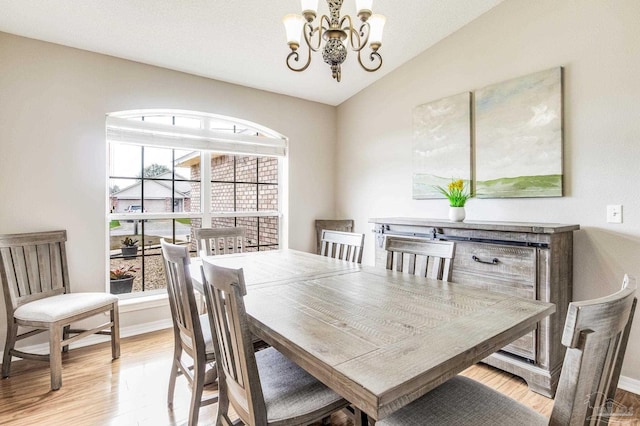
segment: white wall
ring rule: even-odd
[[[467,205],[467,218],[471,220],[537,221],[581,224],[574,237],[574,300],[582,300],[612,293],[619,288],[624,272],[640,277],[640,98],[640,2],[636,0],[603,1],[599,0],[508,0],[339,106],[337,157],[338,170],[336,207],[338,216],[354,217],[357,232],[367,232],[364,263],[373,263],[374,240],[368,218],[398,216],[447,218],[447,203],[440,200],[411,200],[411,126],[412,108],[430,101],[553,67],[563,66],[565,71],[564,102],[564,160],[565,196],[561,198],[535,199],[471,199]],[[622,374],[640,381],[640,321],[635,321]],[[624,224],[606,224],[606,204],[623,204]]]
[[[0,233],[15,233],[59,229],[68,229],[68,257],[72,289],[76,291],[104,291],[106,278],[105,263],[105,195],[106,181],[105,114],[115,111],[150,108],[173,108],[214,113],[244,119],[269,127],[289,138],[289,244],[291,248],[311,251],[315,249],[314,219],[334,216],[333,176],[336,117],[335,107],[270,93],[79,50],[0,33]],[[169,318],[168,309],[158,309],[152,312],[126,312],[121,315],[123,327]],[[0,338],[4,341],[6,319],[3,306],[0,313]]]

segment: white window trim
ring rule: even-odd
[[[268,137],[212,131],[208,128],[209,119],[204,119],[205,128],[190,128],[151,122],[139,121],[123,118],[107,116],[107,142],[120,142],[150,146],[176,148],[185,148],[204,151],[212,151],[230,154],[260,155],[285,157],[287,152],[287,139],[281,135]],[[270,136],[275,133],[269,132]]]

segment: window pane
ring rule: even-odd
[[[175,178],[177,180],[200,180],[200,167],[201,155],[199,151],[193,151],[175,150],[174,153],[175,158],[174,162]]]
[[[258,211],[278,211],[278,185],[259,185],[259,198]]]
[[[256,211],[258,206],[257,201],[257,184],[236,184],[236,211]]]
[[[211,212],[229,212],[234,211],[234,184],[230,183],[212,183],[211,188]]]
[[[174,220],[170,219],[160,219],[158,220],[145,220],[144,223],[145,245],[147,249],[155,246],[159,246],[161,237],[170,241],[173,237],[175,228],[175,243],[185,243],[190,241],[191,230],[190,219],[178,219]]]
[[[211,221],[211,228],[217,228],[234,227],[235,225],[235,218],[212,218]]]
[[[171,125],[173,124],[173,117],[171,116],[164,115],[160,116],[144,116],[144,122],[148,122]]]
[[[153,177],[157,178],[172,179],[173,162],[173,150],[166,148],[144,147],[143,156],[144,154],[144,177],[149,178]]]
[[[149,249],[145,249],[144,264],[144,291],[148,291],[166,288],[166,280],[161,252],[159,245],[152,245]],[[136,288],[134,283],[134,291],[142,291],[142,285],[140,288]]]
[[[258,242],[258,221],[256,217],[238,217],[236,220],[237,226],[242,226],[246,228],[245,236],[246,236],[247,247],[257,246]]]
[[[235,128],[235,125],[227,120],[216,118],[211,118],[210,121],[210,129],[216,131],[222,132],[223,131],[227,131],[231,133],[233,133]]]
[[[109,208],[112,213],[121,213],[131,211],[130,206],[141,204],[141,194],[140,181],[137,179],[110,179],[110,197]]]
[[[142,147],[138,146],[123,144],[118,144],[112,143],[110,146],[110,177],[139,177],[142,161]]]
[[[236,156],[236,181],[239,182],[253,183],[257,182],[257,157]]]
[[[270,157],[258,157],[258,182],[265,183],[271,183],[278,184],[278,159]]]
[[[259,217],[259,242],[260,246],[267,245],[279,245],[278,232],[278,219],[280,218],[273,216],[275,217]]]
[[[212,154],[211,167],[211,181],[219,181],[234,182],[234,165],[233,156]]]
[[[143,183],[143,188],[144,197],[143,204],[144,212],[157,213],[195,211],[199,211],[199,200],[192,204],[191,195],[191,190],[193,185],[198,185],[194,182],[163,180],[145,179]]]
[[[201,119],[186,117],[182,117],[176,116],[175,119],[175,125],[177,126],[189,128],[202,128],[202,121]]]
[[[132,292],[141,291],[142,285],[142,257],[126,258],[119,257],[115,258],[110,258],[110,271],[125,270],[131,267],[135,268],[134,272],[130,274],[134,276]],[[112,288],[110,292],[115,293],[115,288]]]

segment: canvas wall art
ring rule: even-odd
[[[549,197],[562,196],[562,68],[558,67],[489,86],[475,92],[475,196],[482,198],[532,197]]]
[[[470,93],[466,92],[415,107],[413,111],[413,133],[412,137],[413,173],[412,178],[413,192],[413,199],[445,198],[435,189],[434,185],[445,186],[453,179],[462,179],[466,182],[468,188],[471,177],[471,136]]]

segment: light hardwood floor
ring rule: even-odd
[[[46,364],[32,361],[19,361],[12,364],[12,377],[0,381],[0,425],[51,425],[185,425],[188,414],[189,391],[184,378],[180,377],[177,385],[173,412],[167,408],[166,399],[173,339],[170,329],[122,340],[121,359],[112,362],[109,343],[73,350],[63,356],[63,385],[60,390],[53,392],[49,390],[49,371]],[[481,364],[466,370],[463,374],[482,382],[533,408],[549,417],[554,401],[529,391],[521,379],[488,366]],[[634,413],[632,417],[617,417],[609,424],[622,425],[640,425],[640,396],[619,390],[616,396],[617,402]],[[215,425],[216,404],[201,409],[199,425]],[[331,420],[333,425],[346,426],[351,425],[345,414],[334,414]],[[211,387],[207,392],[216,392],[215,387]]]

